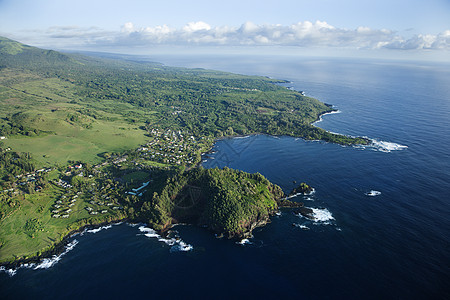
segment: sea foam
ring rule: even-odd
[[[300,228],[300,229],[309,230],[310,228],[305,225],[294,223],[293,222],[293,226]]]
[[[76,245],[78,244],[78,240],[74,239],[73,241],[68,244],[65,248],[65,251],[58,255],[54,255],[50,258],[46,258],[42,260],[39,264],[31,264],[28,266],[32,267],[34,266],[33,270],[42,269],[47,269],[53,266],[60,261],[62,257],[72,250],[73,250]]]
[[[112,225],[106,225],[108,226],[104,226],[88,230],[85,231],[88,233],[97,233],[103,230],[104,230],[112,228]]]
[[[3,266],[0,267],[0,272],[4,272],[10,276],[11,277],[13,276],[17,273],[17,269],[7,269]]]
[[[384,141],[380,141],[375,139],[372,139],[372,144],[367,147],[371,148],[373,150],[377,151],[384,152],[388,153],[392,151],[397,151],[404,150],[408,148],[408,146],[395,143],[391,142]]]
[[[252,243],[249,239],[245,238],[243,239],[239,240],[241,241],[236,242],[236,244],[243,245],[252,244]]]
[[[329,212],[326,208],[320,209],[322,208],[311,208],[312,212],[313,213],[303,215],[301,214],[296,215],[300,217],[305,217],[310,220],[314,222],[315,225],[327,225],[332,224],[328,221],[335,220],[330,211]],[[294,226],[296,226],[295,223]]]
[[[370,196],[372,197],[377,196],[381,194],[381,192],[375,190],[371,190],[370,192],[365,193],[365,195]]]
[[[193,246],[185,242],[178,237],[168,238],[164,238],[159,235],[155,230],[144,226],[140,226],[138,229],[147,237],[152,238],[157,238],[159,242],[162,242],[169,246],[171,246],[170,251],[171,252],[185,252],[193,250]]]
[[[330,220],[334,220],[334,218],[331,213],[331,212],[326,209],[310,208],[314,211],[313,212],[311,216],[311,219],[316,222],[325,222]]]
[[[185,252],[193,250],[193,246],[184,242],[185,241],[179,240],[178,240],[176,245],[175,245],[169,250],[172,252],[176,252],[178,251]]]
[[[54,255],[50,258],[45,258],[41,261],[38,263],[31,263],[23,264],[18,267],[15,269],[6,269],[4,266],[0,267],[0,272],[4,272],[8,274],[8,275],[12,277],[16,274],[18,269],[23,268],[29,268],[34,270],[43,269],[47,269],[52,267],[60,261],[62,257],[75,248],[75,247],[78,243],[78,240],[74,239],[73,241],[69,243],[65,246],[65,250],[60,254],[58,255]]]
[[[335,114],[341,113],[341,111],[339,110],[335,111],[334,111],[322,114],[323,115],[320,115],[318,120],[312,123],[312,125],[314,125],[318,123],[323,121],[323,118],[322,117],[326,115]]]

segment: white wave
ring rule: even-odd
[[[190,251],[193,250],[193,246],[184,242],[185,241],[179,240],[178,240],[176,245],[173,246],[170,251],[173,252],[179,251],[184,252]]]
[[[11,277],[13,276],[17,273],[17,269],[7,269],[3,266],[0,267],[0,272],[4,272],[10,276]]]
[[[247,135],[245,136],[239,136],[233,137],[236,139],[243,139],[251,137],[251,135]]]
[[[148,228],[144,226],[140,226],[139,229],[142,233],[143,232],[146,237],[153,238],[157,238],[161,236],[153,229],[149,228]]]
[[[138,229],[140,230],[138,231],[145,232],[155,232],[155,230],[144,226],[140,226]]]
[[[319,119],[311,124],[312,125],[314,125],[323,121],[323,116],[328,115],[341,113],[341,111],[339,110],[335,111],[333,111],[331,112],[325,113],[319,116]]]
[[[314,194],[315,194],[316,191],[315,188],[312,188],[311,192],[307,193],[304,194],[310,196]]]
[[[319,222],[323,222],[331,220],[334,220],[334,218],[331,213],[326,209],[322,209],[312,208],[313,212],[312,217],[314,221]]]
[[[286,200],[297,197],[303,195],[303,193],[298,193],[291,195],[284,198],[281,200]]]
[[[112,228],[112,225],[106,225],[108,226],[103,226],[101,227],[88,230],[86,230],[86,232],[91,233],[97,233],[103,230],[109,229]]]
[[[373,150],[377,151],[384,152],[388,153],[392,151],[397,151],[404,150],[408,148],[408,146],[395,143],[391,142],[383,141],[379,141],[375,139],[372,139],[372,144],[367,147],[369,147]]]
[[[370,196],[372,197],[377,196],[381,194],[381,192],[375,190],[371,190],[370,192],[365,193],[365,195]]]
[[[78,240],[74,239],[74,240],[65,246],[65,250],[60,254],[58,255],[54,255],[50,258],[44,258],[41,262],[37,263],[29,263],[20,265],[18,268],[14,269],[6,269],[4,266],[0,267],[0,272],[2,271],[6,273],[10,276],[14,276],[17,272],[18,269],[23,268],[33,268],[34,270],[43,269],[47,269],[53,266],[60,261],[62,257],[72,250],[73,250],[76,245],[78,244]]]
[[[366,148],[366,146],[362,145],[353,145],[353,148],[363,150],[367,149]]]
[[[65,247],[65,251],[58,255],[54,255],[50,258],[46,258],[42,260],[39,264],[30,264],[29,267],[33,267],[34,266],[33,270],[42,269],[47,269],[53,266],[60,261],[62,257],[68,253],[69,251],[73,250],[76,245],[78,244],[78,239],[77,241],[76,239],[71,242]]]
[[[246,238],[243,239],[238,242],[235,243],[237,244],[244,245],[248,244],[252,244],[252,242],[250,242],[250,240]]]
[[[170,239],[159,237],[158,240],[159,241],[164,243],[170,246],[171,246],[175,245],[177,240],[174,238],[170,238]]]
[[[293,225],[296,227],[306,230],[309,230],[310,228],[304,225],[295,223]]]
[[[152,238],[157,238],[159,242],[162,242],[168,245],[168,246],[172,246],[170,250],[172,252],[176,252],[180,251],[184,252],[193,250],[193,246],[185,242],[178,237],[174,238],[164,238],[159,235],[155,230],[144,226],[140,226],[138,229],[147,237]]]
[[[305,196],[310,196],[314,194],[316,193],[314,192],[316,192],[314,188],[312,188],[311,192],[307,193],[296,193],[292,195],[286,197],[281,200],[286,200],[300,196],[307,195]],[[312,199],[308,197],[309,198],[303,199],[306,200],[312,200],[313,202],[313,199]]]
[[[172,246],[170,250],[170,252],[185,252],[193,250],[193,246],[189,244],[188,244],[179,238],[172,238],[168,239],[164,238],[158,238],[158,241],[163,242],[170,246]]]
[[[331,224],[330,223],[326,221],[334,220],[334,218],[331,213],[331,212],[326,209],[327,208],[322,209],[316,208],[311,208],[313,212],[304,216],[315,222],[320,222],[320,224],[325,225]],[[302,216],[300,213],[298,216]]]
[[[315,222],[312,224],[316,226],[327,225],[332,225],[332,223],[328,221],[324,221],[326,222]]]
[[[303,199],[306,201],[313,201],[315,200],[309,197],[307,197]]]

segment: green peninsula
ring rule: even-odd
[[[203,225],[214,232],[232,237],[249,235],[255,226],[263,226],[277,209],[285,194],[261,175],[225,169],[205,170],[197,166],[203,153],[210,149],[216,139],[228,136],[255,134],[285,135],[349,145],[370,143],[367,139],[349,137],[331,133],[311,125],[320,115],[334,110],[330,106],[279,85],[285,81],[255,76],[246,76],[217,71],[168,67],[157,63],[137,62],[63,53],[32,47],[0,36],[0,264],[15,264],[53,253],[64,243],[67,236],[87,226],[96,226],[117,221],[144,222],[162,232],[176,222],[187,222]]]

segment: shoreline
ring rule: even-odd
[[[26,264],[38,263],[47,258],[51,258],[55,255],[59,255],[65,251],[66,247],[69,243],[69,239],[75,235],[89,229],[94,229],[120,222],[130,220],[127,218],[96,224],[83,225],[82,227],[73,230],[63,237],[61,241],[52,246],[48,246],[49,249],[40,254],[7,262],[0,262],[0,267],[3,267],[7,269],[17,269]],[[306,141],[309,141],[302,137],[298,137],[286,135],[272,135],[264,133],[255,132],[250,134],[225,136],[214,139],[207,151],[200,153],[200,161],[186,169],[189,170],[195,168],[202,167],[203,159],[204,156],[211,153],[213,148],[216,143],[222,140],[237,138],[239,139],[260,135],[264,135],[276,138],[283,137],[283,136],[296,138],[300,138]],[[331,114],[340,113],[340,111],[330,107],[332,109],[324,112],[318,115],[317,120],[309,124],[315,126],[314,124],[321,121],[324,115]],[[165,228],[165,230],[161,230],[160,234],[162,234],[171,228]],[[278,200],[287,200],[291,197],[286,197]],[[179,224],[171,224],[171,227]]]
[[[327,112],[323,112],[325,113],[319,115],[316,121],[312,122],[311,125],[317,127],[316,124],[322,122],[323,120],[323,118],[325,115],[338,114],[343,112],[337,109],[333,109],[333,110]]]
[[[69,239],[70,239],[76,235],[81,233],[87,230],[100,228],[104,226],[112,225],[116,223],[126,222],[129,219],[127,218],[96,224],[83,225],[82,227],[73,230],[63,237],[62,240],[53,245],[48,247],[49,249],[40,254],[29,257],[16,259],[17,260],[6,262],[0,262],[0,267],[7,269],[18,269],[23,266],[27,264],[37,264],[41,262],[45,259],[51,259],[53,256],[62,254],[66,250],[66,246],[70,243]]]

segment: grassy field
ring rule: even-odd
[[[150,176],[148,172],[139,171],[135,171],[135,172],[130,173],[123,176],[122,178],[124,182],[129,183],[143,182],[149,180],[150,178]]]
[[[103,159],[98,155],[105,152],[120,152],[137,147],[148,140],[144,130],[140,129],[144,122],[129,122],[124,116],[133,116],[137,119],[152,119],[153,111],[140,112],[130,104],[107,101],[90,104],[91,107],[95,106],[95,116],[83,113],[85,106],[72,102],[76,99],[73,85],[54,78],[46,79],[31,77],[21,76],[6,72],[0,79],[0,84],[8,80],[4,77],[11,76],[10,80],[15,80],[21,82],[10,86],[0,86],[0,125],[6,118],[18,113],[21,114],[21,124],[37,130],[52,132],[31,137],[16,135],[4,140],[4,144],[13,150],[31,153],[40,166],[54,165],[56,163],[63,165],[69,160],[81,160],[91,163],[98,163]]]
[[[148,140],[143,131],[134,126],[128,124],[116,122],[95,122],[92,129],[87,129],[54,120],[56,124],[53,128],[55,133],[40,137],[12,137],[5,140],[5,144],[13,149],[19,149],[23,152],[30,152],[37,161],[42,165],[53,165],[56,163],[63,165],[69,160],[81,160],[91,163],[98,163],[103,159],[98,155],[104,152],[120,152],[126,150],[135,148],[144,143]]]
[[[60,241],[71,231],[87,224],[98,224],[119,218],[116,212],[110,209],[108,213],[91,216],[85,208],[87,199],[81,199],[75,203],[69,217],[65,219],[61,218],[52,218],[50,212],[56,201],[66,194],[65,190],[53,186],[52,188],[46,189],[42,192],[30,195],[23,195],[15,200],[15,204],[7,208],[1,210],[5,212],[0,221],[0,257],[0,261],[12,261],[13,259],[34,256],[52,247],[55,243]],[[5,201],[1,201],[1,205],[8,206]]]

